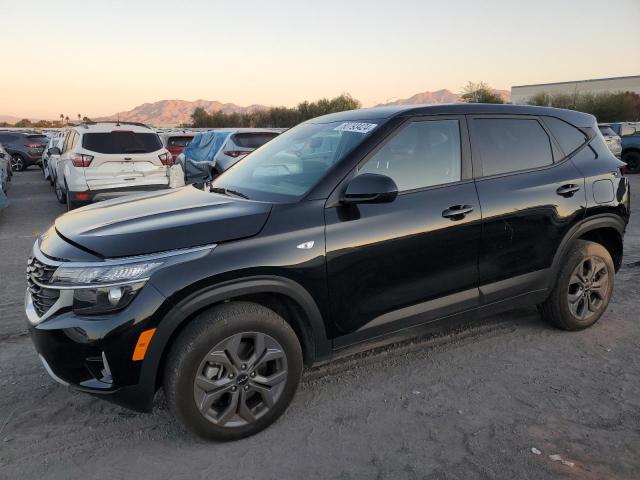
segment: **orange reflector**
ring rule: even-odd
[[[153,328],[142,332],[139,337],[132,356],[132,361],[139,361],[144,359],[147,349],[154,334],[157,328]]]

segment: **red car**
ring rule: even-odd
[[[183,131],[173,131],[175,132],[160,133],[159,135],[166,149],[172,154],[173,162],[175,162],[176,158],[183,151],[187,144],[191,142],[195,135],[195,132]]]

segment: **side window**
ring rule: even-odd
[[[75,134],[76,135],[75,131],[70,131],[66,139],[64,144],[64,148],[63,153],[67,152],[71,147],[71,145],[74,139]]]
[[[587,141],[587,136],[581,131],[572,125],[559,119],[552,117],[544,117],[544,122],[560,145],[565,155],[569,155],[575,151]]]
[[[429,121],[415,121],[403,127],[401,131],[394,136],[372,157],[361,167],[358,173],[375,173],[387,175],[395,181],[400,192],[458,181],[461,179],[461,153],[460,130],[458,120],[431,120]]]
[[[72,140],[71,142],[70,149],[71,149],[75,148],[80,138],[80,134],[74,131],[73,134],[74,135]]]
[[[474,129],[473,146],[478,149],[482,163],[482,171],[484,176],[513,172],[546,166],[553,164],[553,158],[550,139],[540,123],[536,119],[490,118],[475,118],[473,122]]]

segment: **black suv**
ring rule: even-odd
[[[594,324],[606,310],[623,253],[623,236],[629,217],[630,191],[619,162],[606,147],[593,116],[571,111],[527,106],[462,104],[365,109],[329,115],[305,122],[266,144],[212,182],[209,191],[188,187],[101,202],[64,215],[35,243],[28,265],[26,308],[32,337],[46,370],[59,382],[145,412],[151,408],[155,392],[162,386],[172,411],[190,429],[207,438],[229,440],[251,435],[274,422],[292,401],[303,367],[370,346],[416,334],[437,320],[452,323],[528,303],[537,304],[543,317],[563,330],[579,330]]]
[[[0,131],[0,142],[11,157],[11,166],[14,171],[22,171],[26,169],[31,165],[41,164],[41,158],[45,148],[49,140],[47,136],[43,134],[12,131]]]

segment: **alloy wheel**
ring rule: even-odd
[[[597,313],[606,301],[609,284],[609,272],[606,263],[597,257],[590,256],[583,259],[576,267],[571,275],[567,294],[569,309],[574,317],[582,321],[587,320]]]
[[[211,422],[222,427],[241,427],[252,423],[265,415],[278,401],[284,389],[288,375],[286,355],[281,345],[271,336],[257,332],[246,332],[233,335],[218,343],[204,358],[199,365],[194,382],[194,399],[201,414]]]
[[[19,155],[16,154],[11,156],[11,166],[13,171],[22,171],[24,168],[24,162],[23,158]]]

